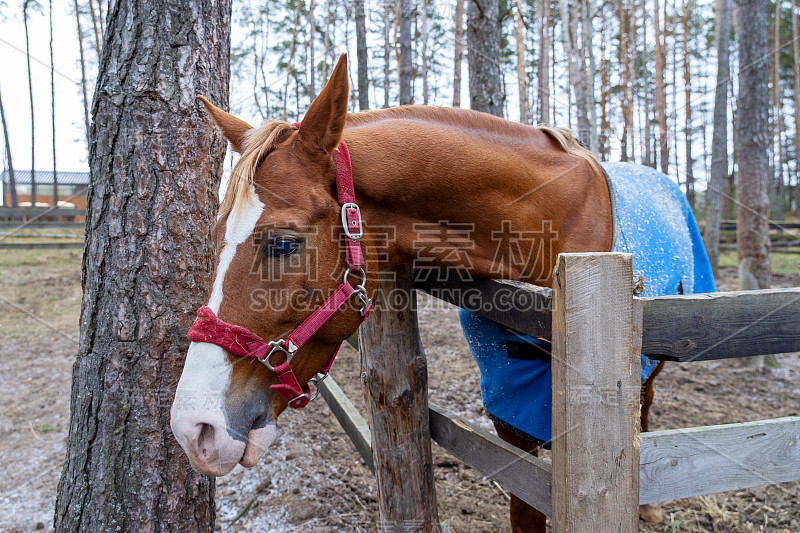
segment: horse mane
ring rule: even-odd
[[[603,177],[604,173],[598,159],[593,153],[578,142],[574,137],[570,130],[565,128],[540,125],[537,128],[548,135],[561,149],[570,154],[581,158],[587,161],[596,174]]]
[[[267,156],[285,137],[286,132],[296,129],[296,127],[283,121],[273,120],[267,120],[261,127],[251,129],[245,134],[244,147],[241,157],[234,167],[230,177],[226,191],[220,206],[219,213],[220,217],[230,213],[245,203],[253,201],[254,176],[259,165]]]

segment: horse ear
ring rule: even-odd
[[[342,54],[326,85],[312,103],[302,121],[298,135],[298,139],[307,147],[315,151],[320,150],[330,155],[340,142],[345,123],[349,96],[349,86],[347,72],[347,54]]]
[[[244,147],[245,134],[253,128],[247,123],[237,118],[223,110],[213,105],[211,102],[201,95],[196,96],[203,104],[213,120],[221,129],[225,138],[229,140],[234,151],[242,154]]]

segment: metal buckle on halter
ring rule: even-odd
[[[366,282],[366,273],[363,268],[359,268],[361,276],[361,283],[353,286],[354,291],[353,294],[356,295],[360,303],[360,312],[361,316],[365,316],[367,310],[373,302],[369,297],[365,286]],[[348,267],[345,272],[343,278],[343,283],[347,283],[347,279],[351,271]]]
[[[269,341],[268,343],[272,348],[264,358],[260,360],[270,371],[275,372],[274,368],[269,361],[272,354],[278,351],[284,352],[286,355],[286,362],[290,362],[299,348],[290,341],[286,342],[283,338],[275,341]],[[285,342],[289,346],[284,346]]]
[[[350,238],[351,240],[356,241],[362,238],[363,234],[363,226],[360,209],[356,203],[349,202],[342,204],[341,213],[341,217],[343,226],[343,230],[346,236]],[[348,222],[346,210],[350,208],[355,209],[357,217],[357,221],[353,219],[354,226],[357,224],[358,231],[351,231]]]
[[[304,392],[303,394],[299,395],[288,402],[288,403],[292,408],[295,402],[303,398],[307,399],[308,402],[312,402],[319,396],[320,392],[320,383],[326,379],[330,375],[326,373],[327,374],[318,374],[309,380],[309,385],[313,383],[314,386],[313,395]]]

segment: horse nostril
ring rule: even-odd
[[[205,423],[200,423],[201,428],[197,440],[198,451],[201,456],[208,456],[214,452],[214,428],[212,425]]]

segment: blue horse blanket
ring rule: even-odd
[[[632,253],[634,281],[643,275],[645,280],[643,296],[655,296],[715,292],[715,286],[711,269],[693,213],[681,190],[665,175],[652,168],[628,163],[604,164],[611,194],[614,222],[614,242],[612,251]],[[518,333],[471,312],[461,309],[460,314],[462,329],[481,372],[481,389],[487,414],[497,423],[532,441],[548,447],[551,437],[551,407],[552,385],[549,342]],[[642,382],[646,380],[658,363],[642,356]]]

